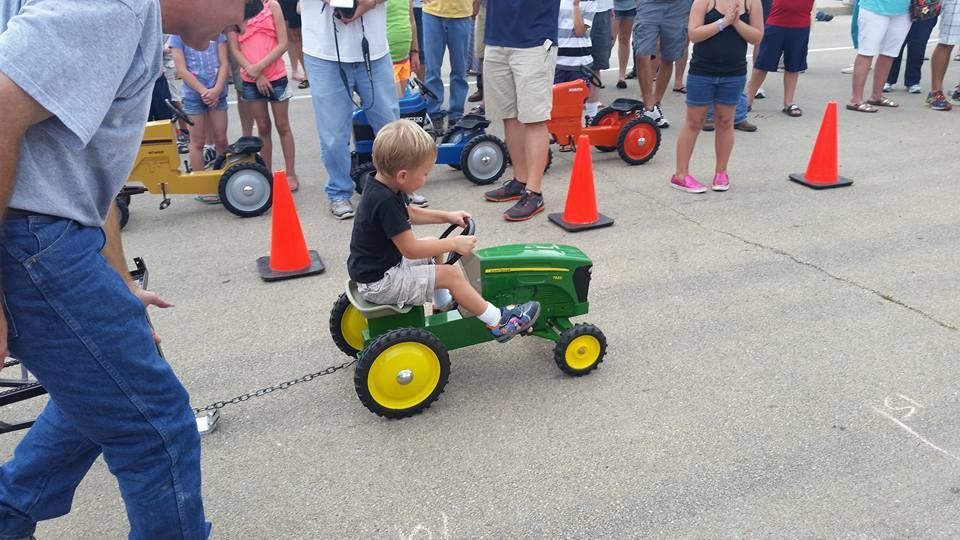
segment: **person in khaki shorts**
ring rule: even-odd
[[[550,117],[552,104],[552,84],[557,54],[559,3],[554,0],[487,0],[486,8],[487,12],[485,33],[484,86],[486,115],[493,120],[502,119],[515,177],[496,189],[485,194],[485,199],[492,202],[519,201],[504,213],[506,221],[524,221],[543,211],[544,207],[541,184],[548,157],[549,137],[546,122]]]

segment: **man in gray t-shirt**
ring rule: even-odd
[[[76,487],[100,453],[117,478],[127,511],[131,538],[207,538],[210,526],[205,520],[200,489],[199,439],[186,391],[156,349],[144,306],[165,304],[160,298],[129,283],[112,204],[133,164],[149,108],[151,92],[161,70],[161,30],[181,35],[187,42],[199,46],[242,18],[244,0],[4,0],[0,5],[0,182],[3,235],[0,239],[0,353],[18,358],[46,388],[52,398],[15,451],[14,457],[0,468],[0,538],[28,538],[38,522],[68,513]]]

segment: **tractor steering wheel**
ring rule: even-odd
[[[415,76],[412,76],[410,79],[424,96],[434,100],[438,100],[438,97],[421,81]]]
[[[461,235],[472,236],[476,234],[476,222],[472,219],[467,219],[465,228],[455,224],[448,227],[440,237],[441,240],[450,236],[456,229],[461,228],[462,230]],[[452,251],[447,254],[446,260],[442,263],[448,265],[453,265],[462,258],[462,254]]]
[[[194,126],[194,123],[190,120],[188,116],[179,109],[173,105],[170,99],[163,100],[172,112],[171,123],[175,123],[179,120],[186,122],[189,126]]]

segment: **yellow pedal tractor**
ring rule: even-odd
[[[121,224],[126,224],[132,195],[145,192],[163,195],[160,210],[166,209],[172,203],[168,195],[183,194],[203,195],[216,193],[225,208],[239,217],[251,217],[261,215],[272,206],[272,177],[258,153],[262,147],[262,141],[257,137],[243,137],[227,147],[224,153],[202,171],[191,171],[188,162],[181,163],[171,123],[181,119],[193,125],[185,115],[171,105],[173,120],[148,122],[134,167],[129,177],[129,181],[143,186],[127,185],[118,196],[117,201],[121,215]]]

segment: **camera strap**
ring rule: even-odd
[[[369,106],[361,108],[365,112],[374,107],[376,98],[375,87],[373,83],[372,66],[370,55],[369,43],[365,33],[365,27],[362,15],[359,20],[362,34],[361,47],[363,58],[363,62],[366,69],[371,90],[371,102]],[[332,14],[332,20],[334,32],[335,48],[337,56],[337,63],[339,75],[346,92],[351,101],[354,101],[355,105],[360,106],[353,99],[353,92],[349,85],[349,81],[343,66],[340,52],[336,17]],[[326,5],[324,5],[321,12],[326,9]]]

